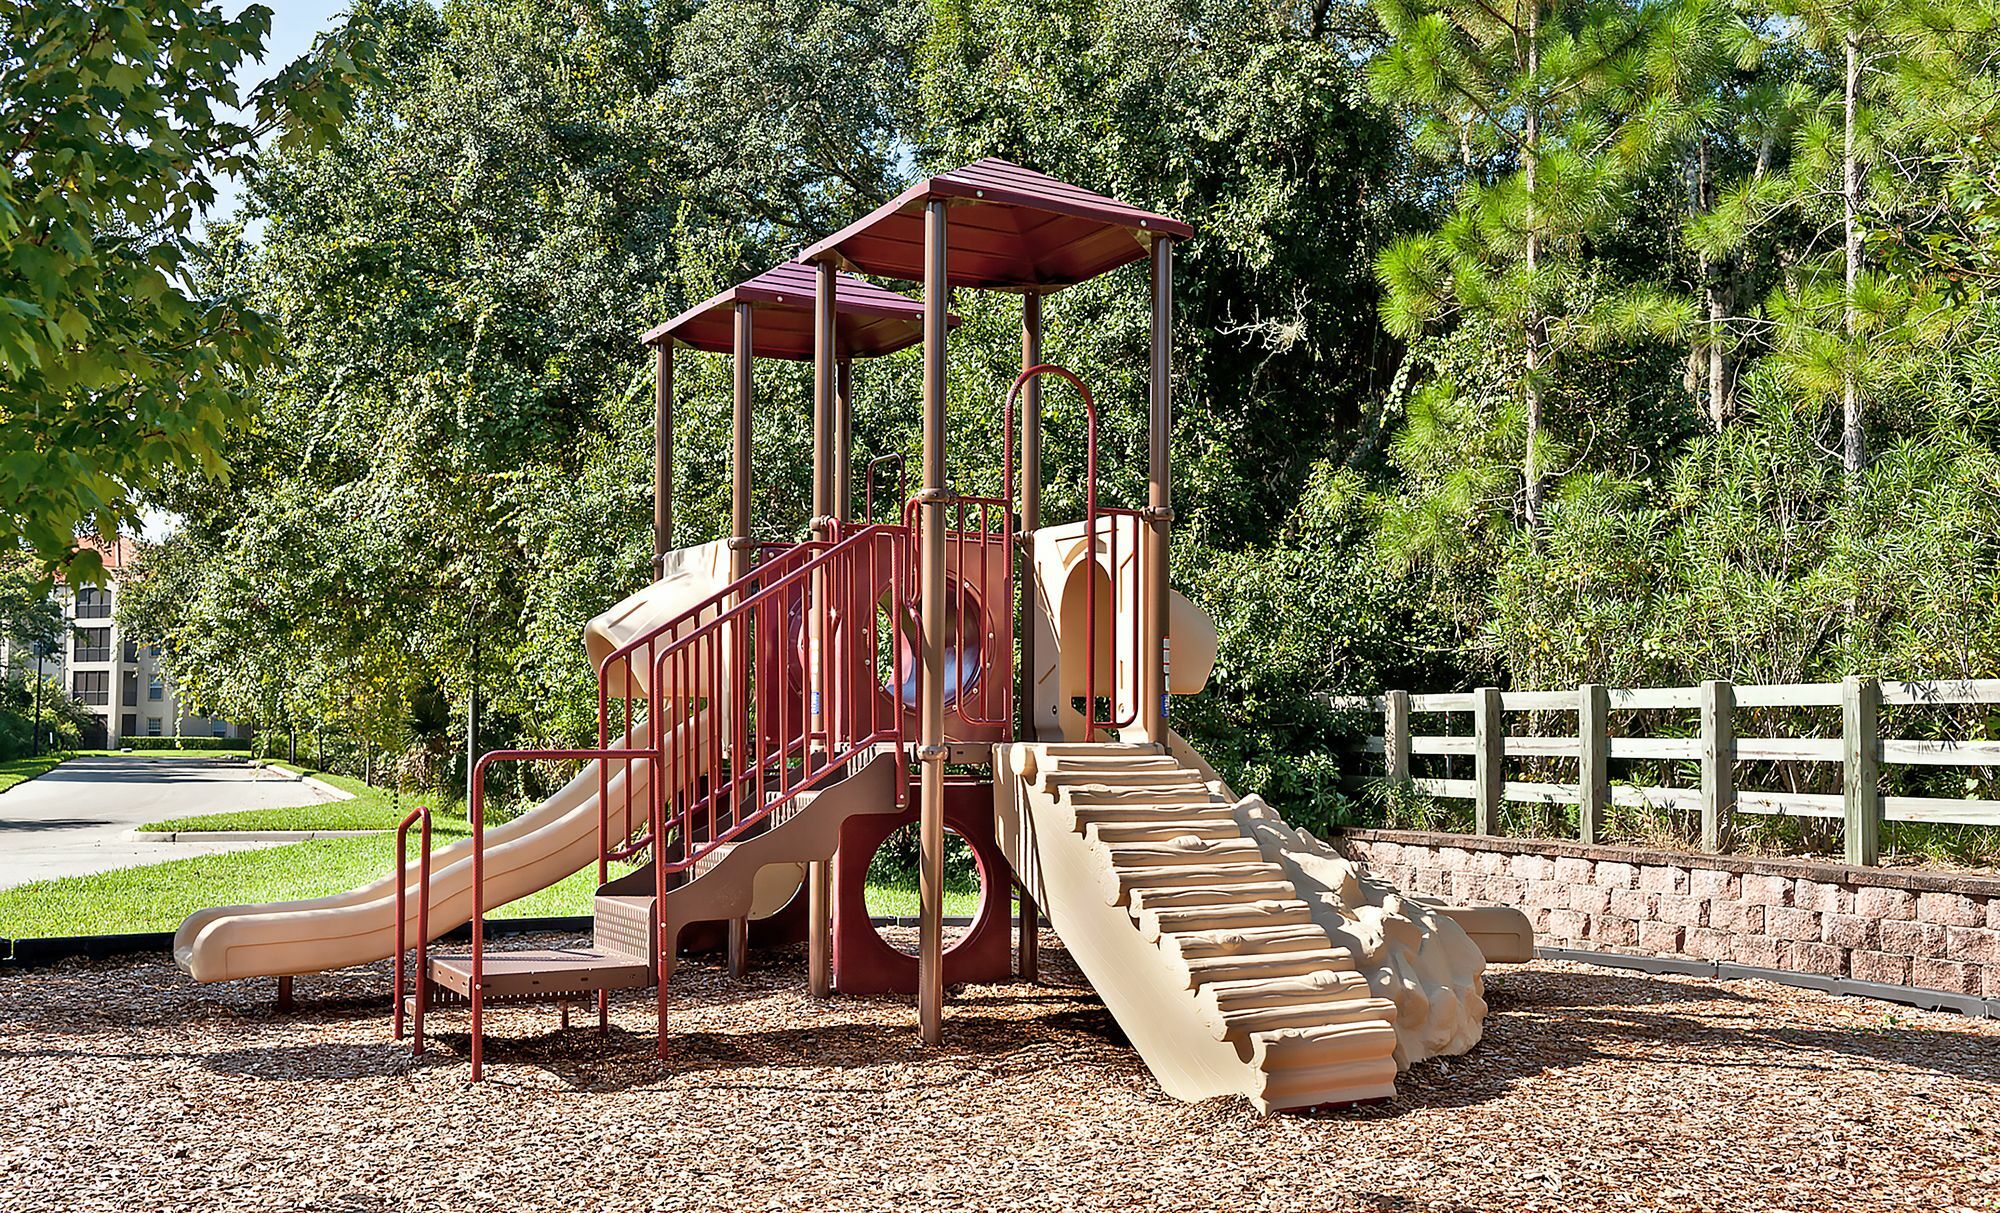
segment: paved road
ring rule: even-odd
[[[137,826],[173,817],[315,803],[334,799],[318,788],[272,771],[234,762],[202,758],[151,758],[109,756],[74,758],[45,775],[0,794],[0,889],[49,877],[75,875],[270,844],[251,843],[162,843],[133,840],[130,835]]]

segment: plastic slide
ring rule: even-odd
[[[189,916],[175,934],[174,953],[179,966],[198,982],[306,974],[386,959],[394,948],[396,874],[386,874],[381,880],[341,894],[301,901],[210,908]],[[486,912],[545,888],[597,863],[599,765],[594,762],[540,805],[516,818],[485,830]],[[591,621],[585,638],[594,660],[694,607],[727,585],[728,554],[724,543],[714,543],[669,553],[663,577]],[[433,851],[429,927],[433,938],[470,920],[472,912],[472,845],[469,839]],[[620,839],[644,822],[626,818],[645,814],[649,779],[646,763],[614,761],[610,765],[607,802],[610,836]],[[416,940],[417,868],[414,858],[400,876],[406,887],[406,944]],[[708,718],[703,712],[668,738],[668,750],[692,745],[700,755]],[[643,719],[622,744],[646,745]]]

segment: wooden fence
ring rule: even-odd
[[[1383,734],[1367,739],[1367,750],[1384,754],[1384,774],[1428,796],[1474,800],[1476,833],[1498,834],[1502,802],[1576,805],[1581,840],[1599,842],[1606,805],[1647,805],[1700,813],[1702,849],[1726,850],[1730,820],[1737,813],[1841,819],[1848,863],[1877,864],[1881,821],[2000,825],[2000,800],[1884,795],[1880,789],[1884,765],[2000,767],[2000,741],[1907,740],[1880,736],[1879,709],[1885,705],[1986,705],[2000,703],[2000,679],[1902,682],[1856,677],[1837,683],[1741,686],[1722,680],[1689,687],[1619,689],[1586,683],[1571,691],[1505,691],[1490,687],[1462,693],[1333,697],[1333,707],[1381,712]],[[1744,737],[1736,732],[1737,709],[1840,707],[1842,737]],[[1739,789],[1737,763],[1759,761],[1841,764],[1841,793]],[[1680,760],[1700,764],[1696,789],[1611,783],[1609,763],[1612,759]],[[1695,713],[1697,728],[1693,737],[1613,735],[1612,713],[1659,710]],[[1515,781],[1506,776],[1508,758],[1574,759],[1576,783]],[[1512,735],[1505,719],[1508,712],[1574,713],[1577,723],[1572,735]],[[1474,778],[1412,778],[1412,757],[1420,755],[1471,756]],[[1411,734],[1411,713],[1469,713],[1472,718],[1470,734]]]

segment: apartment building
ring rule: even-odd
[[[64,645],[40,664],[45,676],[58,679],[96,718],[83,739],[84,748],[116,748],[136,737],[205,737],[238,738],[250,736],[249,726],[217,718],[182,714],[181,706],[161,668],[158,651],[121,635],[114,614],[122,574],[136,565],[136,550],[131,540],[122,537],[112,543],[90,543],[102,554],[109,578],[105,587],[59,585],[55,591],[67,625]],[[0,663],[10,670],[32,666],[33,656],[10,645],[0,650]]]

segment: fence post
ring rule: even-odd
[[[1878,862],[1881,810],[1879,793],[1880,749],[1878,726],[1881,687],[1875,678],[1850,676],[1843,681],[1843,777],[1845,862],[1859,866],[1873,866]]]
[[[1580,840],[1588,845],[1602,842],[1604,816],[1609,803],[1608,738],[1609,697],[1607,688],[1601,684],[1585,683],[1579,686],[1578,723],[1579,757],[1578,795],[1578,823]]]
[[[1408,782],[1410,778],[1410,741],[1409,724],[1410,696],[1407,690],[1393,690],[1386,693],[1384,700],[1384,730],[1385,774],[1390,781],[1399,784]]]
[[[1506,729],[1502,706],[1502,694],[1498,688],[1482,687],[1475,692],[1474,725],[1476,808],[1475,831],[1481,835],[1496,836],[1500,834],[1500,812],[1504,791],[1504,766]]]
[[[1727,848],[1730,822],[1736,803],[1735,766],[1737,749],[1734,728],[1734,683],[1727,680],[1708,680],[1701,684],[1700,709],[1701,771],[1700,780],[1701,848],[1714,854]]]

